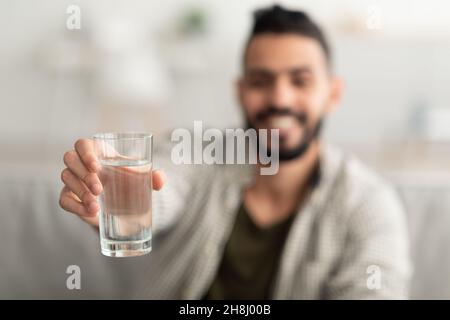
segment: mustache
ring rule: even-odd
[[[257,121],[263,121],[267,119],[268,117],[273,116],[291,116],[295,118],[300,124],[304,125],[307,123],[308,119],[307,114],[304,112],[299,112],[297,113],[292,111],[292,109],[287,107],[281,108],[277,108],[273,106],[269,106],[259,113],[255,117]]]

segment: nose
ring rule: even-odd
[[[274,81],[272,88],[269,93],[270,105],[278,109],[285,109],[290,106],[294,105],[295,94],[294,96],[294,91],[291,87],[287,79],[280,78]]]

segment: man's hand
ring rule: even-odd
[[[75,150],[67,151],[64,155],[63,159],[66,167],[61,173],[61,179],[65,185],[61,192],[59,202],[61,208],[78,216],[84,221],[93,226],[98,226],[99,223],[98,212],[100,208],[97,199],[103,189],[101,182],[98,175],[101,167],[95,154],[93,141],[89,139],[80,139],[75,144]],[[164,184],[165,176],[163,172],[159,170],[153,170],[149,179],[152,179],[153,190],[160,190]]]

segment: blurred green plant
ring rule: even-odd
[[[201,35],[206,33],[208,28],[207,17],[206,11],[200,7],[195,7],[193,6],[186,9],[182,16],[180,26],[180,30],[181,34],[186,36],[195,35]]]

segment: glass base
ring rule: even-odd
[[[101,240],[101,253],[106,256],[111,257],[126,257],[141,256],[150,253],[152,249],[151,242],[151,238],[146,240],[134,241],[121,241]]]

